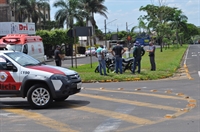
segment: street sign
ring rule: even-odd
[[[131,36],[129,35],[127,38],[128,41],[132,40]]]

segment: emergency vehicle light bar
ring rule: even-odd
[[[3,39],[3,42],[8,43],[14,42],[18,42],[20,40],[16,38],[10,38],[8,39]]]

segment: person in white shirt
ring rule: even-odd
[[[102,75],[107,76],[106,71],[105,55],[105,53],[103,49],[103,45],[100,45],[98,49],[96,50],[96,54],[95,54],[98,59],[99,65],[99,71],[100,75]],[[103,75],[102,70],[102,68],[104,73]]]

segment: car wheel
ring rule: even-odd
[[[37,85],[33,85],[28,91],[27,96],[28,101],[33,108],[46,108],[48,106],[52,103],[52,97],[50,93],[50,92],[45,85],[39,84],[35,84]]]
[[[66,100],[69,96],[65,96],[65,97],[53,99],[56,101],[57,101],[57,102]]]

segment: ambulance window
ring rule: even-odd
[[[27,44],[25,44],[23,49],[23,53],[28,54],[28,48]]]
[[[0,70],[6,70],[7,68],[6,63],[7,63],[5,58],[2,56],[0,56]]]

